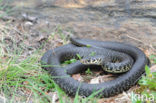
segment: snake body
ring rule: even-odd
[[[43,64],[52,65],[49,67],[45,67],[54,78],[54,81],[67,93],[71,95],[75,95],[78,90],[78,95],[84,96],[88,96],[97,91],[101,91],[96,96],[100,95],[102,97],[109,97],[120,93],[124,91],[129,89],[131,86],[135,85],[137,81],[141,78],[142,75],[145,71],[145,65],[149,65],[149,63],[148,59],[144,53],[141,50],[134,46],[127,44],[116,42],[106,42],[93,40],[85,39],[72,38],[70,44],[67,44],[63,46],[58,47],[53,50],[49,50],[45,53],[41,59],[42,66]],[[77,73],[85,69],[90,68],[97,68],[100,66],[96,65],[86,65],[81,63],[79,59],[77,62],[70,64],[64,67],[61,66],[61,63],[66,60],[73,58],[77,58],[77,54],[84,58],[88,58],[89,54],[91,53],[94,52],[98,55],[103,55],[102,58],[112,58],[114,56],[122,58],[123,62],[119,63],[117,63],[119,65],[114,65],[115,63],[110,63],[109,59],[107,61],[104,65],[108,64],[107,65],[108,72],[112,72],[113,74],[119,70],[115,69],[114,72],[110,68],[114,69],[116,67],[120,69],[119,71],[124,70],[125,73],[119,75],[116,79],[109,81],[104,82],[97,84],[89,84],[84,82],[80,82],[76,80],[73,79],[70,75]],[[130,69],[126,70],[120,68],[127,66],[126,68],[129,64]],[[88,45],[92,46],[89,48],[85,47]],[[93,62],[98,65],[98,61],[97,63]]]

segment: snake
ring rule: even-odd
[[[78,91],[78,95],[87,97],[96,92],[97,92],[96,96],[105,97],[110,97],[118,94],[129,89],[136,84],[141,77],[145,74],[145,67],[146,65],[150,66],[150,62],[149,60],[142,50],[132,45],[124,43],[118,42],[106,41],[102,41],[86,39],[74,38],[70,38],[71,43],[58,47],[54,49],[51,49],[44,53],[44,54],[41,59],[42,68],[48,70],[56,84],[61,88],[67,93],[67,94],[75,96]],[[99,83],[95,84],[91,84],[84,82],[82,82],[78,81],[71,77],[72,74],[78,73],[87,69],[88,68],[100,68],[100,67],[107,72],[109,72],[113,74],[117,73],[119,76],[116,78],[112,80]],[[66,66],[62,66],[62,64],[65,60],[69,60],[73,58],[77,58],[77,61]],[[81,59],[78,58],[77,54],[81,55]],[[89,55],[93,53],[94,51],[95,55]],[[113,62],[117,60],[119,60],[119,62]],[[44,66],[44,65],[48,65],[49,66]]]

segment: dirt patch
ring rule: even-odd
[[[141,48],[145,50],[149,50],[155,52],[156,46],[156,27],[155,23],[156,17],[155,18],[156,10],[154,2],[150,2],[145,0],[141,1],[131,0],[133,1],[115,0],[110,1],[106,0],[90,0],[92,1],[84,0],[77,0],[79,1],[72,0],[66,1],[68,0],[40,1],[35,0],[31,1],[21,1],[15,0],[8,5],[16,6],[11,13],[16,21],[13,23],[14,27],[17,27],[16,31],[25,32],[24,34],[28,36],[29,40],[27,42],[31,41],[31,46],[37,46],[33,43],[37,43],[41,40],[47,39],[54,32],[61,30],[62,34],[66,36],[68,35],[72,35],[80,37],[104,40],[119,41],[129,43]],[[63,8],[64,6],[69,4],[82,5],[84,6],[82,8],[72,7],[74,8],[67,7]],[[49,45],[54,45],[53,43]]]

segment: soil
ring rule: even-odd
[[[24,56],[31,55],[31,53],[43,46],[43,54],[46,50],[51,49],[69,42],[69,36],[73,36],[83,38],[88,38],[97,40],[110,41],[118,41],[131,44],[143,50],[148,57],[152,54],[156,54],[156,2],[149,0],[5,0],[2,5],[7,3],[6,9],[0,10],[0,14],[4,14],[0,19],[1,25],[0,23],[1,31],[1,41],[3,39],[9,48],[13,49],[18,48],[24,50],[23,53]],[[127,97],[124,93],[117,97]],[[5,36],[2,34],[5,32],[9,32]],[[115,101],[119,101],[120,99],[125,100],[124,98],[120,98]],[[101,100],[98,102],[103,101],[107,101],[107,100]],[[109,101],[113,101],[111,97]],[[5,51],[8,52],[7,48]]]
[[[132,44],[146,51],[147,50],[154,52],[156,48],[156,2],[152,1],[142,0],[126,0],[128,1],[122,0],[77,0],[79,1],[71,0],[26,0],[28,1],[22,0],[15,0],[9,1],[8,6],[12,8],[8,14],[1,19],[3,20],[10,19],[10,15],[14,19],[12,23],[15,28],[22,33],[25,32],[22,36],[26,36],[28,38],[28,42],[31,42],[31,46],[36,48],[54,32],[60,32],[66,36],[71,35],[78,37],[84,38],[88,38],[100,40],[105,40],[118,41]],[[48,45],[54,45],[52,42]]]

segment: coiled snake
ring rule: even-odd
[[[98,96],[99,95],[103,97],[109,97],[120,93],[124,91],[129,89],[131,86],[135,85],[145,71],[145,65],[149,65],[149,63],[148,59],[142,51],[136,47],[131,45],[117,42],[107,42],[92,40],[87,39],[71,38],[71,43],[63,46],[58,47],[53,50],[49,50],[45,53],[41,59],[42,66],[43,65],[50,65],[50,67],[45,67],[53,77],[57,77],[53,79],[65,92],[71,95],[75,95],[78,90],[79,95],[84,96],[88,96],[92,94],[92,93],[96,91],[101,91],[96,95]],[[117,73],[126,72],[121,74],[115,79],[110,81],[108,81],[97,84],[89,84],[84,82],[80,82],[76,80],[73,79],[70,75],[77,73],[85,69],[90,68],[95,68],[99,67],[96,65],[102,65],[103,69],[108,72],[113,73]],[[82,60],[78,60],[74,63],[68,65],[64,67],[61,66],[61,63],[66,60],[68,60],[72,58],[77,58],[76,54],[79,54],[82,58]],[[93,52],[97,55],[91,56],[89,55]],[[119,63],[114,62],[118,57]]]

